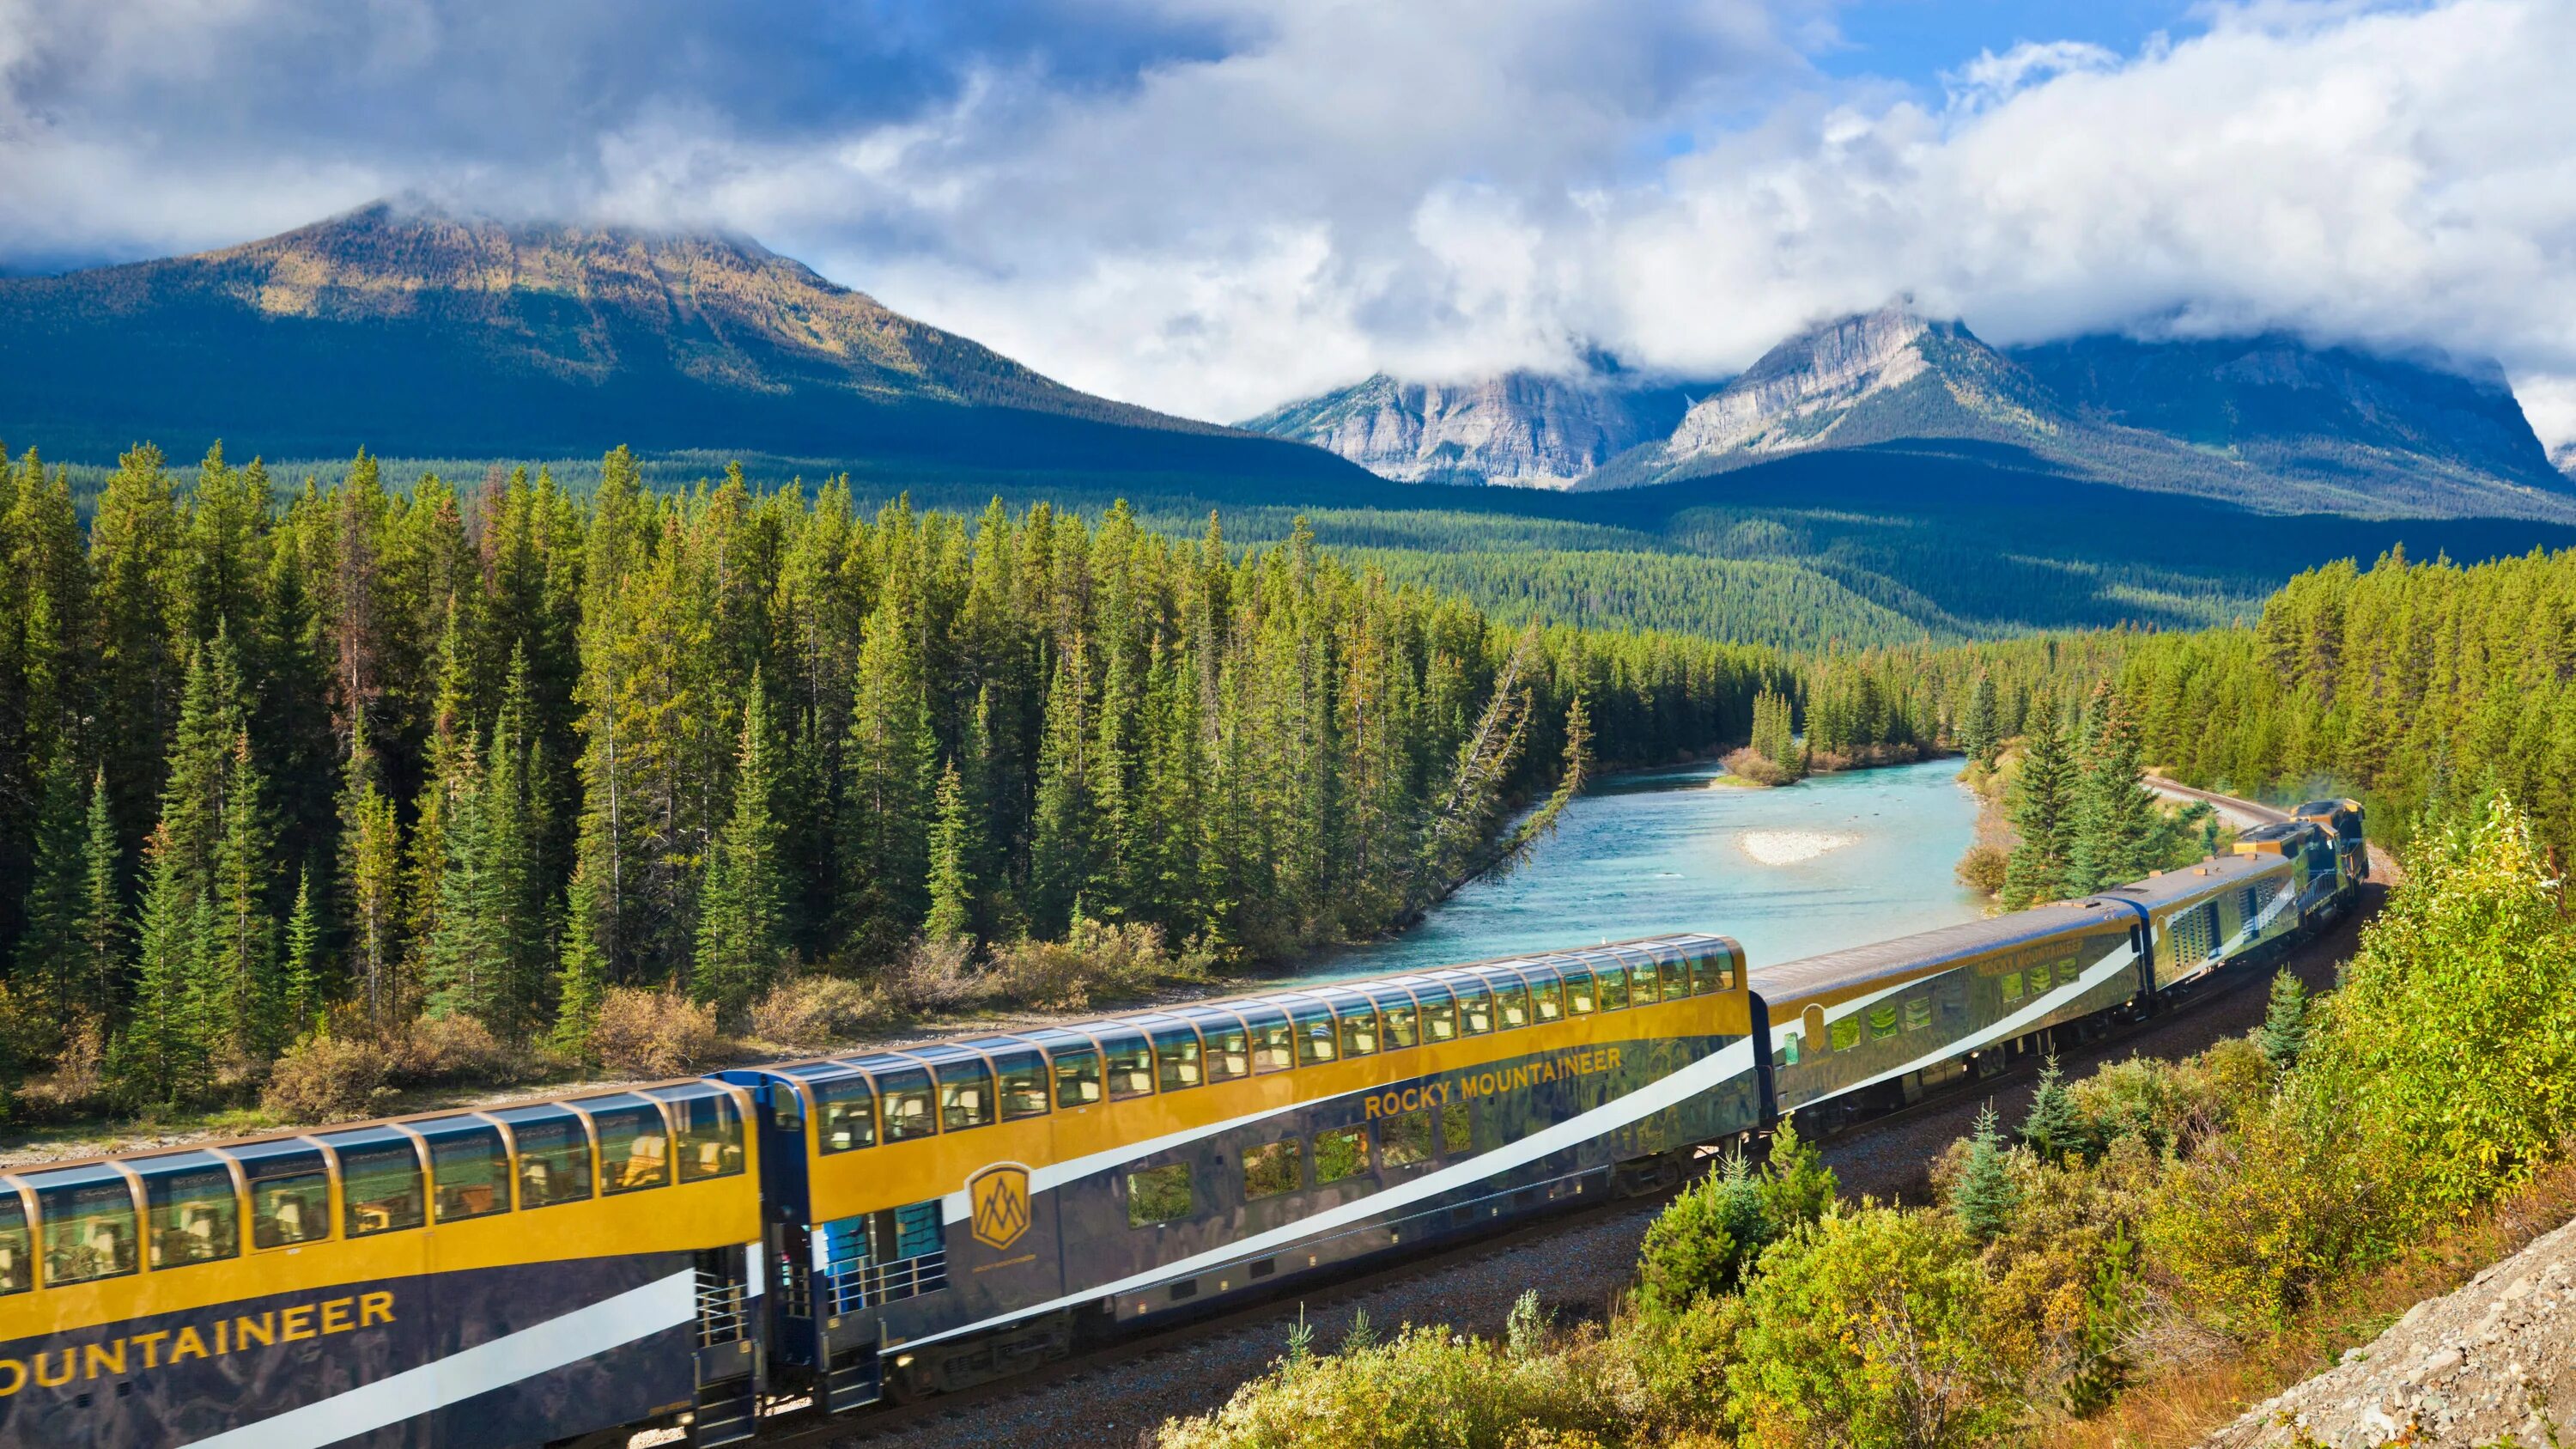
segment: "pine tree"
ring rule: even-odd
[[[2310,1027],[2310,997],[2294,973],[2287,969],[2277,970],[2270,987],[2265,1019],[2254,1035],[2265,1060],[2276,1073],[2286,1071],[2296,1064],[2305,1047]]]
[[[762,674],[755,669],[746,703],[738,748],[734,811],[711,847],[702,889],[692,986],[695,999],[715,1005],[721,1021],[738,1023],[787,963],[780,837],[772,799],[776,785],[771,727]]]
[[[2019,1131],[2020,1140],[2044,1161],[2053,1162],[2086,1149],[2088,1139],[2071,1095],[2064,1083],[2055,1055],[2045,1058],[2028,1114]]]
[[[2076,798],[2065,894],[2084,894],[2138,879],[2159,864],[2155,854],[2163,822],[2155,795],[2145,787],[2138,733],[2120,696],[2105,685],[2096,691],[2094,708],[2088,716],[2088,741]]]
[[[86,868],[84,856],[84,803],[79,772],[64,750],[46,768],[36,826],[33,871],[25,907],[26,928],[17,945],[15,976],[11,986],[15,1006],[33,1030],[36,1053],[47,1056],[74,1011],[87,998],[81,936]]]
[[[290,1038],[284,996],[275,958],[275,925],[271,912],[274,830],[266,801],[264,779],[252,760],[247,730],[236,735],[229,755],[222,835],[214,850],[210,899],[215,915],[213,935],[206,945],[209,979],[221,982],[208,1001],[209,1031],[239,1054],[261,1060],[282,1049]]]
[[[212,1078],[210,1031],[203,1015],[204,940],[211,913],[203,894],[193,894],[170,827],[158,826],[146,847],[148,885],[138,929],[137,979],[132,1012],[110,1051],[108,1073],[119,1094],[138,1104],[172,1106],[199,1097]]]
[[[1962,746],[1976,764],[1990,768],[1994,765],[2002,742],[1996,684],[1991,676],[1981,672],[1974,686],[1968,711],[1962,727]]]
[[[2043,691],[2034,698],[2026,720],[2017,802],[2011,821],[2019,838],[2008,860],[2002,900],[2007,909],[2019,910],[2041,901],[2060,899],[2069,893],[2068,854],[2077,781],[2068,743],[2059,726],[2053,697]]]
[[[74,995],[80,1010],[105,1030],[122,1000],[126,935],[120,883],[120,855],[112,811],[114,805],[103,766],[93,776],[84,828],[78,925],[79,965]]]
[[[1029,877],[1029,905],[1034,929],[1051,936],[1067,931],[1085,890],[1097,877],[1101,852],[1095,794],[1090,769],[1093,734],[1084,724],[1088,709],[1084,647],[1079,639],[1058,661],[1046,698]]]
[[[903,594],[891,588],[864,628],[845,752],[847,777],[841,829],[844,866],[852,883],[845,908],[844,938],[853,954],[864,960],[885,960],[915,932],[926,909],[927,832],[934,754],[922,673]]]
[[[291,1041],[320,1028],[323,1005],[320,959],[322,932],[310,890],[310,869],[299,871],[297,889],[285,932],[285,957],[281,967],[283,1037]]]
[[[923,932],[932,941],[947,941],[971,936],[973,887],[969,862],[978,854],[973,841],[975,827],[957,765],[952,761],[944,766],[935,797],[935,815],[930,844],[930,906]]]
[[[559,1054],[579,1064],[592,1061],[591,1036],[606,987],[606,964],[598,945],[596,894],[586,870],[577,865],[568,888],[564,926],[556,984],[557,1009],[548,1043]]]
[[[427,1015],[465,1015],[488,1023],[495,1017],[495,990],[504,971],[492,910],[488,823],[490,815],[480,741],[470,732],[438,749],[440,772],[424,789],[424,800],[437,800],[441,860],[434,865],[422,860],[416,879],[440,896],[438,908],[415,913],[430,929],[421,946]],[[425,827],[415,832],[415,842],[430,831]]]
[[[2011,1177],[1997,1125],[1997,1115],[1991,1101],[1978,1112],[1966,1161],[1950,1192],[1951,1207],[1968,1231],[1982,1241],[1991,1241],[2007,1227],[2020,1199],[2019,1188]]]
[[[369,1022],[380,1030],[390,1027],[407,1004],[396,971],[401,945],[399,937],[401,856],[399,832],[392,803],[379,784],[375,755],[368,738],[366,714],[362,707],[353,717],[352,735],[341,797],[340,889],[348,929],[353,972]]]

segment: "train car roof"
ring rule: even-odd
[[[1976,955],[2115,919],[2116,907],[2090,900],[2054,904],[1811,956],[1776,965],[1753,967],[1749,973],[1755,991],[1782,999],[1909,974],[1931,964]]]
[[[2242,884],[2257,876],[2289,870],[2289,861],[2283,856],[2251,853],[2214,857],[2193,866],[2171,871],[2097,893],[2105,899],[2132,900],[2151,909],[2192,899]]]

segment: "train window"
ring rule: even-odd
[[[149,1264],[154,1270],[237,1257],[241,1250],[238,1202],[229,1167],[208,1153],[198,1152],[132,1164],[144,1186]]]
[[[1516,1029],[1528,1025],[1531,1019],[1527,988],[1522,982],[1516,981],[1494,981],[1495,1011],[1499,1026],[1503,1029]]]
[[[1143,1034],[1131,1031],[1108,1031],[1099,1034],[1104,1058],[1107,1092],[1111,1100],[1122,1100],[1152,1094],[1154,1081],[1154,1066],[1151,1046]]]
[[[1300,1142],[1291,1139],[1254,1146],[1242,1154],[1246,1200],[1257,1200],[1293,1192],[1301,1185]]]
[[[1392,1051],[1412,1048],[1420,1043],[1418,1009],[1411,996],[1400,989],[1380,987],[1370,993],[1378,1009],[1385,1049]]]
[[[657,1106],[635,1097],[622,1096],[587,1100],[574,1104],[590,1114],[599,1145],[602,1188],[611,1195],[669,1185],[673,1181],[669,1128]]]
[[[1602,1011],[1615,1011],[1625,1009],[1628,1004],[1627,976],[1624,967],[1612,962],[1603,965],[1596,975],[1597,991]]]
[[[1189,1164],[1179,1163],[1128,1173],[1128,1214],[1132,1228],[1188,1218],[1195,1212]]]
[[[1628,960],[1628,969],[1631,1006],[1641,1007],[1656,1004],[1660,995],[1657,983],[1657,964],[1651,958]]]
[[[432,1208],[436,1222],[464,1220],[510,1210],[508,1156],[498,1128],[474,1118],[452,1118],[411,1124],[428,1146],[433,1181]]]
[[[998,1120],[991,1070],[983,1061],[941,1061],[935,1068],[942,1131],[955,1131],[988,1125]]]
[[[1251,1068],[1251,1049],[1250,1034],[1240,1019],[1208,1008],[1192,1012],[1192,1018],[1204,1042],[1203,1064],[1207,1080],[1214,1082],[1233,1080],[1249,1075]]]
[[[1253,1003],[1243,1009],[1250,1034],[1254,1069],[1264,1073],[1288,1069],[1294,1062],[1292,1027],[1285,1014],[1274,1007]]]
[[[1458,1156],[1470,1153],[1472,1149],[1472,1127],[1468,1103],[1460,1101],[1445,1104],[1440,1110],[1440,1122],[1442,1149],[1445,1155]]]
[[[1780,1045],[1773,1060],[1776,1066],[1794,1066],[1801,1062],[1801,1033],[1794,1028],[1783,1032],[1780,1038]]]
[[[1319,1186],[1350,1178],[1370,1171],[1368,1128],[1364,1125],[1321,1131],[1315,1135],[1315,1175]]]
[[[1904,1002],[1904,1029],[1909,1032],[1923,1030],[1931,1025],[1933,1016],[1932,1001],[1927,997],[1913,997]]]
[[[137,1220],[127,1180],[112,1168],[99,1166],[31,1176],[27,1182],[36,1192],[44,1246],[44,1283],[52,1287],[132,1274],[137,1271]]]
[[[1552,968],[1541,967],[1529,969],[1531,1003],[1534,1019],[1543,1024],[1559,1021],[1564,1015],[1564,986],[1557,974]]]
[[[930,1074],[919,1067],[877,1071],[873,1075],[881,1106],[883,1140],[889,1144],[934,1136],[938,1128],[932,1109],[933,1089]]]
[[[1332,1062],[1337,1056],[1336,1030],[1328,1010],[1319,1002],[1301,1000],[1290,1002],[1289,1013],[1294,1024],[1299,1066]]]
[[[740,1115],[732,1096],[714,1088],[694,1085],[649,1089],[645,1094],[661,1100],[677,1132],[677,1179],[683,1184],[737,1174],[745,1170]]]
[[[1033,1049],[997,1052],[994,1059],[997,1075],[997,1092],[1001,1118],[1007,1121],[1045,1115],[1048,1110],[1047,1071],[1043,1056]]]
[[[1453,987],[1458,999],[1460,1029],[1465,1036],[1487,1034],[1494,1030],[1494,1013],[1491,995],[1482,985],[1460,982]]]
[[[1868,1016],[1870,1035],[1873,1040],[1883,1039],[1895,1035],[1899,1029],[1898,1008],[1892,1001],[1871,1007]]]
[[[1423,1039],[1432,1044],[1446,1043],[1459,1035],[1455,1003],[1447,987],[1434,983],[1426,983],[1414,989],[1420,1004],[1420,1020]]]
[[[1574,1016],[1593,1014],[1599,1006],[1593,974],[1588,968],[1578,965],[1568,965],[1561,968],[1567,1011]]]
[[[815,1112],[820,1152],[827,1155],[872,1147],[877,1139],[873,1089],[865,1076],[854,1073],[845,1077],[818,1079],[809,1083],[816,1102]]]
[[[1692,992],[1685,961],[1667,958],[1656,962],[1656,969],[1661,987],[1661,998],[1666,1002],[1685,998]]]
[[[24,1208],[14,1189],[0,1185],[0,1297],[31,1291],[34,1285],[32,1240],[26,1220]]]
[[[2051,976],[2049,964],[2043,963],[2030,966],[2027,973],[2027,980],[2030,990],[2035,994],[2044,993],[2051,989]]]
[[[300,1141],[259,1143],[226,1151],[241,1166],[249,1184],[253,1247],[260,1249],[285,1247],[329,1236],[329,1180],[321,1151]]]
[[[1704,954],[1691,959],[1689,965],[1692,994],[1709,994],[1725,988],[1728,984],[1726,977],[1729,959],[1722,955]]]
[[[1377,1011],[1366,999],[1335,1000],[1334,1007],[1338,1019],[1341,1054],[1344,1058],[1376,1054],[1379,1048],[1380,1027]]]
[[[1102,1099],[1103,1085],[1100,1058],[1096,1049],[1055,1050],[1050,1053],[1056,1088],[1056,1105],[1063,1108],[1077,1108],[1097,1103]]]
[[[1829,1039],[1832,1050],[1838,1051],[1850,1049],[1857,1046],[1860,1040],[1861,1019],[1856,1015],[1846,1015],[1833,1021],[1830,1028]]]
[[[1433,1155],[1433,1128],[1431,1111],[1423,1109],[1381,1119],[1380,1151],[1382,1164],[1389,1169],[1419,1165]]]
[[[1203,1046],[1195,1030],[1186,1024],[1155,1027],[1151,1033],[1155,1051],[1157,1079],[1161,1091],[1168,1092],[1195,1087],[1204,1081]]]
[[[592,1167],[587,1129],[581,1118],[558,1106],[509,1109],[492,1114],[509,1125],[514,1140],[519,1204],[523,1211],[592,1198]]]
[[[425,1199],[421,1164],[415,1144],[406,1136],[383,1129],[366,1129],[319,1138],[338,1161],[342,1192],[344,1235],[352,1237],[419,1227],[425,1220]]]
[[[2021,1001],[2025,995],[2024,976],[2019,972],[2006,972],[2001,979],[2001,987],[2002,999],[2007,1003]]]

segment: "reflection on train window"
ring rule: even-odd
[[[1526,1026],[1530,1020],[1527,992],[1526,987],[1518,982],[1498,983],[1494,987],[1496,1016],[1502,1029],[1515,1029]]]
[[[1256,1006],[1247,1009],[1245,1013],[1252,1040],[1254,1070],[1265,1073],[1288,1069],[1294,1064],[1291,1023],[1276,1007]]]
[[[1692,994],[1709,994],[1725,988],[1728,984],[1726,978],[1729,961],[1726,956],[1705,954],[1691,959],[1689,963]]]
[[[2050,967],[2046,964],[2038,964],[2029,968],[2027,977],[2029,988],[2034,994],[2045,993],[2051,989],[2051,976]]]
[[[1628,1004],[1627,978],[1624,968],[1613,962],[1603,966],[1596,975],[1600,1008],[1604,1011],[1624,1010]]]
[[[1416,990],[1421,1003],[1421,1022],[1424,1041],[1437,1044],[1454,1040],[1458,1034],[1455,1004],[1447,988],[1436,984],[1426,984]]]
[[[816,1119],[821,1153],[828,1155],[870,1147],[877,1141],[873,1090],[865,1076],[854,1074],[844,1078],[814,1080],[810,1087],[816,1101]]]
[[[1690,985],[1684,963],[1677,959],[1667,959],[1657,962],[1657,971],[1663,1000],[1670,1001],[1686,998],[1690,993]]]
[[[1053,1052],[1052,1063],[1056,1086],[1056,1104],[1063,1108],[1077,1108],[1100,1102],[1103,1088],[1099,1056],[1093,1049]]]
[[[425,1220],[425,1199],[421,1166],[415,1145],[409,1139],[368,1132],[323,1139],[338,1160],[342,1189],[344,1234],[353,1237],[419,1227]]]
[[[631,1097],[586,1100],[577,1104],[591,1114],[600,1149],[602,1187],[610,1195],[669,1185],[673,1179],[668,1128],[656,1106]]]
[[[1458,1000],[1460,1029],[1464,1035],[1480,1035],[1490,1033],[1493,1029],[1494,1016],[1491,996],[1482,986],[1461,982],[1454,987]]]
[[[1883,1039],[1895,1035],[1899,1029],[1898,1008],[1894,1002],[1886,1002],[1871,1008],[1868,1016],[1870,1035],[1873,1040]]]
[[[647,1094],[661,1098],[676,1127],[678,1180],[683,1184],[742,1173],[744,1164],[740,1113],[731,1095],[702,1086],[656,1089]]]
[[[591,1166],[588,1136],[581,1119],[559,1108],[532,1108],[496,1114],[509,1123],[515,1139],[520,1206],[523,1210],[587,1200],[592,1196]]]
[[[106,1168],[67,1174],[72,1180],[58,1186],[36,1185],[44,1239],[44,1280],[49,1287],[132,1274],[137,1268],[135,1211],[125,1178]]]
[[[1315,1135],[1315,1175],[1319,1187],[1368,1172],[1368,1129],[1361,1125],[1323,1131]]]
[[[13,1189],[0,1186],[0,1296],[27,1292],[33,1288],[32,1242],[27,1226],[23,1205]]]
[[[1531,984],[1531,999],[1535,1019],[1543,1024],[1558,1021],[1564,1014],[1564,987],[1552,970],[1531,972],[1536,979]]]
[[[154,1270],[237,1257],[240,1251],[238,1205],[229,1167],[201,1152],[133,1164],[144,1185],[149,1264]]]
[[[1128,1212],[1131,1228],[1187,1218],[1195,1212],[1189,1164],[1181,1163],[1132,1172],[1127,1175]]]
[[[1650,960],[1630,962],[1628,969],[1629,981],[1629,998],[1632,1006],[1641,1007],[1656,1004],[1658,997],[1655,963]]]
[[[1156,1028],[1152,1031],[1160,1090],[1169,1092],[1199,1086],[1204,1079],[1202,1064],[1202,1044],[1194,1030],[1185,1025]]]
[[[890,1143],[929,1137],[936,1134],[936,1123],[932,1109],[933,1091],[928,1071],[915,1068],[876,1073],[875,1081],[881,1105],[883,1140]]]
[[[1420,1044],[1418,1008],[1410,997],[1398,990],[1381,989],[1374,993],[1384,1034],[1384,1045],[1389,1050],[1407,1049]]]
[[[507,1152],[497,1127],[471,1118],[412,1124],[428,1145],[434,1187],[433,1202],[435,1220],[443,1223],[509,1211],[510,1201]]]
[[[320,1150],[300,1143],[261,1143],[228,1152],[242,1167],[249,1183],[253,1247],[263,1249],[291,1246],[329,1236],[329,1182]]]
[[[1780,1038],[1780,1046],[1775,1059],[1775,1065],[1797,1065],[1801,1059],[1801,1036],[1797,1030],[1791,1029],[1784,1032]]]
[[[1856,1046],[1860,1040],[1861,1021],[1857,1015],[1846,1015],[1833,1021],[1830,1028],[1829,1038],[1832,1050],[1845,1050]]]
[[[1931,1025],[1933,1016],[1932,1003],[1928,997],[1914,997],[1907,1000],[1904,1005],[1904,1029],[1909,1032],[1926,1029]]]
[[[1254,1146],[1243,1154],[1246,1200],[1256,1200],[1294,1192],[1301,1184],[1300,1143],[1293,1139]]]
[[[2006,1002],[2016,1002],[2022,1000],[2025,994],[2024,979],[2020,972],[2007,972],[2001,978],[2002,999]]]
[[[956,1131],[987,1125],[997,1120],[991,1072],[981,1060],[940,1062],[936,1069],[939,1109],[942,1131]]]
[[[1100,1034],[1108,1097],[1114,1101],[1149,1095],[1153,1092],[1152,1047],[1140,1032],[1110,1032]]]
[[[1383,1165],[1388,1168],[1408,1167],[1422,1163],[1433,1155],[1433,1130],[1431,1112],[1426,1108],[1381,1119],[1380,1155]]]
[[[1372,1055],[1378,1051],[1379,1030],[1376,1011],[1366,1001],[1343,1001],[1335,1004],[1339,1027],[1341,1054],[1345,1057]]]
[[[1211,1011],[1194,1018],[1205,1045],[1204,1067],[1207,1081],[1220,1082],[1242,1078],[1251,1072],[1250,1035],[1241,1022],[1229,1016],[1221,1016]]]
[[[1464,1102],[1453,1102],[1444,1105],[1439,1112],[1443,1155],[1457,1156],[1469,1153],[1472,1148],[1472,1128],[1468,1104]]]
[[[1599,1009],[1592,974],[1587,968],[1570,966],[1563,969],[1567,1008],[1571,1015],[1588,1015]]]
[[[1337,1058],[1336,1028],[1328,1011],[1321,1003],[1293,1002],[1289,1007],[1298,1048],[1298,1064],[1302,1066],[1330,1062]]]
[[[1001,1117],[1006,1121],[1044,1115],[1048,1110],[1047,1073],[1044,1059],[1037,1051],[1028,1051],[998,1053],[995,1059],[998,1080],[998,1095]]]

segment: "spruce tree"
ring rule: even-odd
[[[103,1031],[111,1024],[122,999],[126,961],[126,932],[120,885],[120,860],[111,793],[103,766],[93,776],[84,828],[78,925],[79,963],[75,994],[79,1009]]]
[[[25,904],[26,928],[18,943],[12,993],[21,1017],[33,1027],[38,1053],[46,1055],[85,996],[82,939],[85,876],[83,791],[78,770],[64,750],[46,768],[36,822],[32,878]]]
[[[2068,851],[2067,894],[2084,894],[2138,879],[2159,863],[2155,853],[2163,822],[2155,795],[2145,787],[2138,734],[2123,699],[2106,685],[2096,691],[2095,707],[2088,716],[2088,741],[2076,803],[2072,843]]]
[[[215,847],[209,900],[215,913],[213,936],[206,945],[210,979],[221,982],[208,999],[209,1030],[241,1055],[260,1060],[282,1049],[289,1039],[284,997],[275,959],[275,924],[271,911],[274,833],[262,775],[252,761],[247,730],[236,735],[229,757],[222,834]]]
[[[2002,900],[2008,910],[2021,910],[2035,903],[2065,897],[2069,880],[2068,854],[2077,781],[2068,743],[2058,724],[2054,698],[2043,690],[2034,697],[2026,719],[2017,801],[2011,817],[2018,840],[2008,860]]]
[[[2045,1058],[2028,1114],[2019,1131],[2020,1140],[2044,1161],[2053,1162],[2088,1148],[2087,1135],[2070,1093],[2065,1084],[2055,1055]]]
[[[1951,1187],[1950,1205],[1964,1227],[1981,1241],[1991,1241],[2003,1232],[2019,1202],[2019,1189],[2011,1177],[1997,1125],[1997,1115],[1990,1101],[1978,1112],[1965,1165]]]
[[[353,973],[369,1022],[380,1030],[390,1027],[406,1003],[396,969],[400,956],[401,842],[392,802],[380,786],[375,754],[367,733],[367,718],[363,707],[353,715],[352,734],[341,794],[340,888]]]
[[[2310,1027],[2310,997],[2294,973],[2286,968],[2276,971],[2270,987],[2265,1019],[2254,1035],[2256,1042],[2266,1061],[2276,1073],[2286,1071],[2296,1064],[2304,1050]]]
[[[281,969],[283,1037],[290,1041],[320,1029],[323,1003],[320,969],[322,930],[311,895],[309,869],[299,870],[297,889],[285,933],[285,954]]]
[[[766,692],[760,671],[754,670],[737,751],[734,810],[711,847],[701,895],[692,986],[695,999],[715,1005],[721,1021],[738,1024],[784,969],[787,959],[780,836],[774,808],[776,774]]]
[[[1976,681],[1962,730],[1962,746],[1976,764],[1990,768],[1994,765],[2002,742],[1996,686],[1991,676],[1981,673]]]
[[[148,885],[137,930],[138,954],[134,1001],[125,1026],[109,1052],[108,1073],[119,1095],[139,1105],[173,1106],[196,1097],[212,1079],[209,1033],[205,1019],[203,945],[212,914],[202,893],[192,893],[172,832],[166,823],[156,828],[146,847]]]
[[[865,627],[859,654],[845,754],[847,772],[841,830],[844,866],[851,884],[845,908],[844,939],[853,954],[866,961],[887,959],[915,932],[926,909],[927,831],[934,756],[922,669],[903,595],[891,588]]]
[[[977,853],[972,840],[974,825],[957,765],[952,761],[944,766],[935,797],[935,815],[930,844],[929,908],[923,934],[933,941],[947,941],[971,936],[973,883],[969,863]]]
[[[438,748],[439,774],[423,790],[424,801],[437,801],[440,862],[420,861],[415,879],[441,897],[435,910],[419,910],[415,918],[428,924],[428,935],[421,943],[426,1012],[433,1016],[465,1015],[490,1024],[495,1016],[495,987],[504,970],[493,918],[488,833],[490,813],[479,740],[470,732]],[[425,825],[415,833],[415,842],[432,831]]]
[[[594,920],[599,906],[587,871],[577,864],[567,891],[565,919],[556,978],[556,1013],[548,1041],[553,1050],[574,1063],[592,1062],[591,1036],[606,987],[606,963],[598,945],[599,936]]]
[[[1079,640],[1059,659],[1046,697],[1029,876],[1029,905],[1034,929],[1051,937],[1067,930],[1085,889],[1096,877],[1100,847],[1095,796],[1089,767],[1093,733],[1083,726],[1088,707],[1084,650]]]

